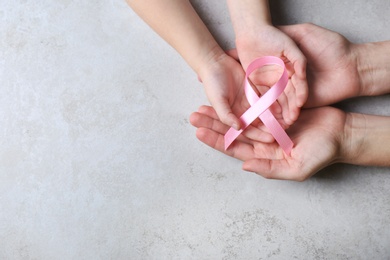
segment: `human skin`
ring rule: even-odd
[[[127,0],[128,3],[137,14],[155,31],[178,52],[196,73],[203,83],[207,97],[212,105],[216,110],[221,120],[226,124],[238,129],[240,128],[240,122],[237,116],[233,112],[231,108],[236,101],[237,94],[240,88],[244,75],[242,68],[239,63],[226,54],[213,37],[188,0]]]
[[[228,150],[224,150],[224,135],[229,127],[221,123],[212,107],[204,106],[190,116],[190,122],[197,128],[196,135],[199,140],[216,150],[243,161],[243,170],[254,172],[266,178],[288,180],[303,181],[310,177],[323,168],[335,163],[343,163],[372,166],[390,166],[390,117],[347,113],[343,111],[329,106],[307,109],[303,109],[300,116],[293,126],[288,129],[288,134],[295,144],[290,155],[286,155],[276,142],[266,143],[254,140],[248,137],[245,131],[232,145]]]
[[[268,0],[227,0],[228,5],[233,27],[235,32],[235,39],[238,57],[244,69],[254,60],[259,57],[272,55],[282,58],[286,64],[290,79],[285,90],[278,99],[280,105],[282,109],[283,118],[286,126],[290,125],[298,118],[300,109],[307,100],[308,90],[306,76],[306,59],[301,51],[290,37],[282,31],[272,25],[271,20],[271,16],[269,11]],[[263,86],[271,86],[270,82],[264,81],[264,72],[257,78],[256,73],[249,78],[262,95],[268,89]],[[278,79],[274,77],[273,83]],[[277,73],[272,74],[277,75]]]
[[[356,44],[352,43],[341,35],[337,33],[313,24],[302,24],[298,25],[284,26],[279,28],[295,41],[304,54],[310,65],[307,69],[307,75],[309,87],[309,97],[304,107],[317,107],[332,104],[350,98],[361,96],[374,96],[390,93],[390,41]]]
[[[304,106],[305,108],[316,107],[333,104],[346,99],[361,96],[374,96],[390,93],[390,54],[390,41],[356,44],[349,41],[343,36],[339,34],[316,25],[307,23],[298,25],[280,26],[279,29],[285,33],[296,42],[304,54],[309,64],[307,68],[307,78],[309,86],[309,96]],[[228,54],[237,60],[239,59],[236,50],[229,50]]]
[[[227,130],[227,126],[221,123],[211,107],[203,106],[196,112],[191,115],[190,121],[197,128],[197,135],[198,139],[210,146],[228,155],[244,161],[243,169],[255,172],[267,178],[296,180],[301,181],[306,179],[322,168],[337,162],[361,165],[390,166],[390,117],[378,116],[344,112],[335,108],[325,106],[345,99],[360,96],[370,96],[390,93],[390,41],[360,44],[351,43],[341,35],[312,24],[281,27],[283,31],[296,41],[308,59],[308,79],[310,88],[309,99],[305,106],[320,108],[302,110],[300,116],[293,126],[287,131],[295,144],[290,156],[286,156],[276,143],[265,143],[254,138],[253,130],[245,131],[226,152],[224,148],[223,135]]]
[[[133,0],[126,0],[132,8],[144,21],[177,51],[197,74],[203,84],[207,96],[211,104],[215,109],[221,121],[237,130],[241,128],[241,123],[238,118],[241,114],[241,110],[236,107],[244,106],[249,107],[244,96],[240,94],[242,90],[242,85],[245,73],[240,63],[225,53],[225,52],[217,43],[188,0],[145,0],[141,1]],[[273,108],[274,113],[281,114],[277,118],[282,121],[285,127],[291,124],[297,117],[299,110],[296,105],[295,96],[293,91],[286,91],[290,94],[281,96],[280,102],[281,106]],[[266,15],[265,19],[270,20],[267,1],[262,0],[260,1],[243,1],[242,6],[246,8],[238,9],[246,13],[248,7],[261,8],[260,15]],[[288,37],[272,26],[266,27],[285,37],[279,39],[280,41]],[[256,57],[260,55],[271,55],[274,53],[256,53]],[[248,12],[247,16],[258,15],[259,13]]]

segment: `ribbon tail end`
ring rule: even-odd
[[[284,145],[283,148],[283,149],[286,154],[287,155],[291,157],[291,152],[294,145],[294,144],[291,140],[289,143]]]
[[[226,151],[229,147],[231,143],[230,141],[229,143],[229,141],[225,136],[224,141],[224,150]]]

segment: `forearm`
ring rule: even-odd
[[[383,116],[367,115],[352,113],[348,113],[346,123],[344,136],[341,147],[341,162],[358,165],[377,166],[383,166],[390,167],[390,117]]]
[[[260,26],[268,25],[272,25],[270,12],[268,0],[227,0],[227,2],[232,22],[235,33],[237,38],[240,38],[241,34],[245,35],[249,31],[254,30]]]
[[[390,41],[385,41],[383,42],[369,43],[356,45],[355,48],[357,49],[358,69],[362,84],[362,91],[361,95],[366,96],[372,96],[381,95],[385,94],[390,93]]]
[[[175,48],[198,75],[200,69],[204,63],[224,54],[224,52],[217,43],[205,25],[197,14],[188,0],[127,0],[128,3],[137,14],[154,30],[166,41],[174,48]]]

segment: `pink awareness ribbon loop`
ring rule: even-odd
[[[288,82],[288,74],[284,63],[280,58],[272,56],[264,56],[253,61],[247,68],[245,79],[245,94],[248,101],[251,106],[240,118],[242,128],[238,131],[231,127],[226,133],[224,137],[225,143],[225,151],[233,142],[258,116],[260,119],[268,129],[285,153],[289,155],[293,146],[293,142],[292,141],[279,123],[275,118],[269,109],[269,108],[283,92]],[[283,72],[280,78],[265,94],[259,97],[253,89],[249,82],[248,78],[251,73],[257,69],[267,65],[277,65],[283,67]]]

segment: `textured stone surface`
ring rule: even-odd
[[[145,25],[122,0],[94,1],[57,0],[53,1],[2,0],[0,7],[0,259],[389,259],[390,252],[390,169],[382,168],[333,165],[304,183],[265,180],[255,175],[241,171],[241,162],[216,152],[197,141],[188,120],[189,114],[208,101],[194,74],[177,53]],[[357,42],[390,40],[389,4],[387,0],[362,1],[272,0],[273,20],[279,24],[313,22],[345,34],[350,39]],[[225,2],[198,0],[194,4],[220,43],[226,48],[234,47],[234,39]],[[343,106],[349,110],[390,116],[389,96],[346,101]]]

